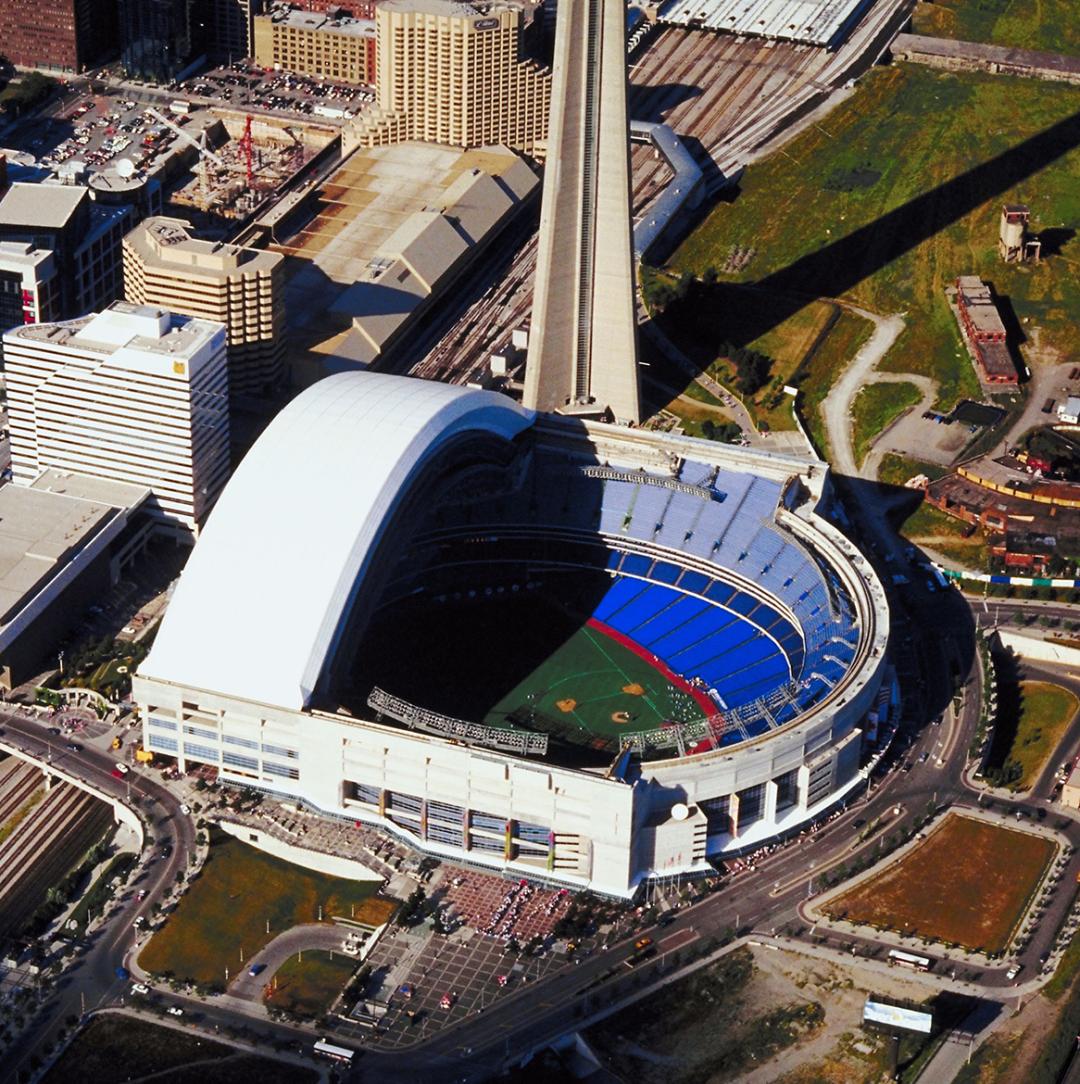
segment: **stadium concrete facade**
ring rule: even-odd
[[[223,780],[291,797],[327,814],[383,827],[430,853],[625,897],[646,877],[707,870],[709,858],[757,845],[818,815],[859,784],[865,721],[875,711],[886,666],[888,614],[883,588],[856,548],[821,514],[829,498],[828,469],[821,463],[529,411],[494,393],[367,373],[330,376],[298,397],[270,425],[227,485],[191,557],[149,656],[134,682],[147,748],[190,766],[212,763]],[[616,664],[612,686],[587,703],[580,673],[566,679],[580,700],[537,686],[518,710],[469,718],[439,710],[461,692],[455,671],[438,668],[439,646],[369,635],[373,622],[418,602],[427,616],[450,604],[480,626],[488,613],[507,648],[521,630],[501,624],[505,599],[577,593],[581,575],[600,585],[574,616],[606,656],[657,677],[648,694]],[[420,670],[421,655],[439,678],[422,688],[380,688],[356,676],[379,651]],[[498,670],[497,648],[479,663]],[[665,681],[671,696],[654,701]],[[472,642],[469,627],[453,639]]]

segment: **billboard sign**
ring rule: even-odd
[[[868,999],[864,1006],[863,1023],[870,1023],[928,1034],[931,1032],[932,1014],[915,1011],[884,1003],[876,1002]]]

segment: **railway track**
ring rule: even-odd
[[[712,168],[706,191],[716,192],[732,172],[747,162],[785,126],[829,91],[870,65],[901,23],[912,0],[879,0],[840,49],[833,52],[795,43],[766,41],[673,27],[661,28],[631,67],[630,116],[662,121],[695,143],[694,153],[701,165]],[[462,384],[476,380],[485,371],[490,354],[506,345],[511,331],[528,323],[536,264],[536,236],[534,232],[520,247],[500,280],[469,304],[439,340],[419,345],[424,353],[408,371],[413,375]],[[632,146],[632,214],[637,222],[671,177],[667,164],[645,145]]]

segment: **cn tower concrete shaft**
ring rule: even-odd
[[[560,0],[557,19],[551,110],[541,215],[537,273],[526,373],[524,405],[540,410],[597,415],[609,410],[618,422],[640,421],[631,219],[625,18],[624,0]]]

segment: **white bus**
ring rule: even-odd
[[[314,1045],[313,1050],[315,1055],[346,1064],[352,1064],[355,1051],[328,1043],[323,1039],[319,1039]]]
[[[899,950],[893,949],[888,952],[888,962],[922,971],[930,971],[933,962],[928,958]]]

